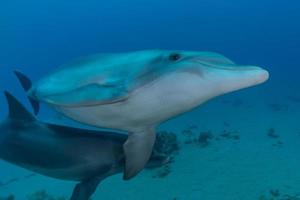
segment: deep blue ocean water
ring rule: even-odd
[[[217,156],[209,160],[224,164],[229,171],[240,169],[236,176],[254,177],[257,172],[254,170],[253,174],[242,168],[251,164],[239,165],[236,159],[240,158],[248,163],[247,156],[252,160],[251,169],[267,166],[254,159],[256,155],[262,155],[261,160],[270,160],[269,165],[261,173],[269,170],[270,176],[259,175],[260,180],[238,179],[229,184],[231,173],[209,174],[210,166],[216,166],[213,162],[209,165],[204,165],[202,170],[208,173],[207,179],[211,180],[206,189],[194,191],[193,186],[207,182],[203,175],[195,176],[187,175],[183,177],[181,170],[187,172],[191,170],[174,166],[173,178],[157,181],[155,189],[148,191],[152,193],[159,190],[156,199],[202,199],[206,200],[217,199],[259,199],[261,193],[269,196],[269,190],[279,189],[282,195],[295,195],[300,192],[300,177],[296,169],[300,167],[300,127],[299,123],[300,115],[300,1],[296,0],[281,1],[277,0],[226,0],[185,0],[161,1],[157,0],[129,1],[122,0],[98,1],[94,0],[84,1],[60,1],[13,0],[0,2],[0,90],[10,90],[29,107],[24,94],[11,71],[18,68],[35,80],[53,70],[60,65],[78,57],[95,53],[129,51],[144,49],[171,49],[209,51],[221,53],[238,63],[262,66],[270,72],[270,80],[264,84],[218,98],[198,109],[163,125],[161,129],[180,130],[191,124],[200,123],[200,129],[218,132],[222,131],[222,126],[227,122],[241,133],[241,147],[237,147],[230,143],[214,144],[220,154],[224,148],[224,157],[210,149],[204,149],[208,154]],[[148,177],[129,184],[114,179],[120,191],[116,196],[106,191],[111,187],[106,186],[97,192],[97,198],[104,196],[108,199],[140,199],[142,195],[127,191],[129,187],[137,188],[143,193],[147,193],[147,188],[153,184]],[[25,193],[27,180],[0,187],[0,198],[10,193]],[[270,128],[275,128],[280,134],[283,148],[273,151],[265,132]],[[11,166],[4,163],[0,165],[0,182],[19,176],[18,168],[10,171]],[[222,159],[234,152],[241,152],[236,156],[234,169],[229,162],[226,166]],[[193,156],[188,159],[181,153],[178,163],[191,159],[195,171],[202,158],[196,162]],[[0,97],[1,118],[5,118],[7,111],[5,99]],[[34,179],[28,181],[28,194],[38,190]],[[169,188],[187,186],[172,196]],[[173,184],[178,177],[184,179],[184,186]],[[234,196],[234,192],[221,194],[226,191],[234,191],[233,187],[240,192],[238,196]],[[43,177],[41,181],[51,185],[53,194],[56,188]],[[59,190],[58,194],[67,194],[70,192]],[[194,152],[190,147],[186,147],[186,152]],[[142,180],[145,187],[138,184]],[[253,190],[247,187],[253,185]],[[208,195],[214,193],[221,195]],[[270,186],[273,181],[275,186]],[[47,118],[46,114],[41,118]],[[198,155],[192,153],[186,155]]]

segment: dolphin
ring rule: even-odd
[[[129,133],[128,139],[124,145],[125,159],[125,169],[123,178],[126,180],[132,178],[142,170],[150,157],[155,139],[155,129],[160,123],[192,109],[202,104],[212,98],[223,94],[259,84],[265,82],[269,76],[268,71],[256,66],[239,66],[221,54],[210,52],[155,50],[145,50],[133,52],[95,55],[82,58],[65,65],[32,85],[25,79],[23,83],[32,102],[44,102],[66,116],[76,121],[97,127],[102,127],[125,131]]]
[[[9,106],[9,113],[7,118],[0,123],[0,158],[8,162],[40,174],[58,179],[75,181],[79,182],[74,189],[70,200],[89,200],[91,195],[94,193],[99,183],[106,178],[112,175],[122,172],[125,164],[124,159],[123,145],[127,138],[126,134],[119,133],[75,128],[47,123],[40,122],[30,113],[26,109],[17,99],[8,92],[4,92]],[[153,168],[162,166],[168,162],[169,156],[154,152],[151,157],[147,167]]]

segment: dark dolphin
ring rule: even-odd
[[[125,164],[124,152],[122,147],[127,138],[127,135],[115,132],[99,131],[75,128],[64,126],[40,122],[13,96],[8,92],[4,92],[9,106],[9,113],[7,118],[0,123],[0,158],[6,161],[43,175],[65,180],[70,180],[79,182],[74,189],[71,200],[88,200],[95,191],[99,183],[108,176],[122,172]],[[163,155],[153,153],[151,159],[148,164],[155,167],[161,166],[167,162],[168,157]]]

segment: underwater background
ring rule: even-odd
[[[300,199],[300,81],[300,0],[281,1],[277,0],[170,0],[108,0],[66,1],[50,0],[41,1],[33,0],[2,0],[0,4],[0,91],[9,90],[30,108],[24,93],[12,72],[16,68],[36,80],[60,65],[78,57],[95,53],[129,51],[144,49],[175,49],[219,52],[237,63],[256,65],[266,68],[270,73],[270,80],[262,85],[219,97],[192,111],[165,123],[158,128],[162,131],[168,131],[176,134],[179,150],[174,156],[174,163],[160,169],[146,170],[131,181],[124,182],[120,174],[106,179],[98,188],[92,199],[133,200],[145,199],[178,200],[295,200]],[[69,197],[74,186],[73,182],[63,181],[40,176],[0,160],[0,199],[14,193],[16,199],[41,199],[42,190],[54,197]],[[55,122],[71,123],[44,107],[39,119]],[[7,112],[6,100],[1,96],[0,101],[1,119],[5,119]],[[51,199],[44,194],[44,199]],[[39,195],[31,195],[38,191]]]

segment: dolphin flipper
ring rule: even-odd
[[[27,92],[31,89],[32,85],[32,82],[31,81],[27,76],[20,72],[16,70],[15,69],[14,73],[18,79],[22,86],[25,91]],[[40,108],[39,103],[39,102],[29,97],[28,98],[34,111],[34,114],[37,115],[39,111]]]
[[[90,198],[95,191],[97,187],[101,181],[101,179],[99,178],[94,178],[84,181],[81,182],[76,185],[74,189],[71,197],[70,200],[90,200]]]
[[[123,147],[125,154],[125,169],[123,177],[124,180],[128,180],[130,179],[139,173],[145,166],[149,159],[151,155],[155,140],[156,136],[155,132],[153,128],[136,133],[130,133],[128,138]]]

